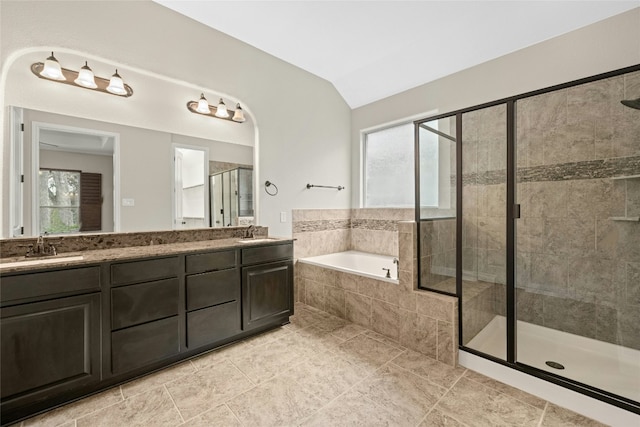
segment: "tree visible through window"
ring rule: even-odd
[[[364,207],[414,207],[415,193],[414,136],[414,126],[412,122],[368,133],[365,136],[364,187]],[[421,141],[421,188],[421,205],[426,206],[438,206],[438,144],[437,139]]]
[[[80,228],[80,171],[73,171],[50,169],[40,169],[39,174],[39,209],[40,225],[39,229],[41,233],[57,234],[61,233],[78,232]]]

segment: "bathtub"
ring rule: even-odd
[[[399,283],[398,276],[398,264],[393,264],[394,257],[357,251],[346,251],[335,253],[298,259],[298,262],[358,275],[397,284]],[[382,269],[387,267],[390,271],[391,278],[386,278],[386,272]]]

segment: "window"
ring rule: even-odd
[[[414,124],[410,122],[365,134],[364,149],[364,207],[414,207],[415,194],[414,135]],[[437,138],[421,140],[421,202],[423,206],[438,206],[438,188],[439,150]]]
[[[74,171],[51,169],[40,169],[39,174],[39,186],[40,232],[45,233],[54,234],[76,232],[80,231],[80,171]]]

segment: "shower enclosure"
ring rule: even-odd
[[[416,154],[434,139],[450,142],[455,158],[447,177],[438,178],[451,184],[455,203],[435,209],[422,206],[419,187],[425,185],[423,177],[431,166],[416,155],[416,218],[419,222],[419,287],[460,297],[460,348],[595,397],[640,414],[640,110],[633,108],[633,101],[640,96],[640,65],[446,114],[416,121]],[[449,213],[447,220],[437,220],[445,212]],[[446,123],[446,132],[434,124]]]

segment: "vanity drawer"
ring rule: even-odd
[[[187,347],[191,349],[216,342],[234,335],[241,332],[240,306],[238,301],[235,301],[187,313]]]
[[[119,287],[111,290],[112,320],[112,329],[118,329],[171,316],[178,314],[179,298],[179,280],[175,278],[147,283]]]
[[[242,264],[250,264],[268,262],[278,260],[293,258],[293,243],[288,243],[286,244],[282,244],[263,246],[242,249]]]
[[[228,251],[223,251],[199,254],[191,255],[186,255],[186,273],[198,273],[215,270],[225,269],[235,267],[237,263],[237,250],[230,250]]]
[[[143,282],[172,277],[177,276],[179,270],[180,262],[178,257],[170,257],[166,258],[157,258],[145,260],[111,264],[111,285],[120,285],[138,282]]]
[[[135,369],[174,355],[178,354],[180,349],[179,338],[179,323],[178,316],[169,318],[117,331],[111,333],[112,363],[112,371],[117,374]]]
[[[91,291],[96,291],[100,290],[100,267],[95,266],[93,267],[87,267],[35,273],[27,273],[11,276],[2,276],[1,283],[0,302],[4,303],[24,299],[33,299],[41,297],[59,294],[66,294],[74,292]]]
[[[186,276],[186,293],[187,299],[186,306],[187,310],[194,310],[239,299],[240,293],[240,273],[238,268],[232,269]]]

